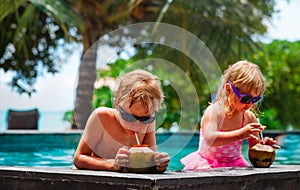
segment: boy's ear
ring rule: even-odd
[[[118,111],[118,106],[116,102],[116,98],[114,98],[113,101],[115,107]]]

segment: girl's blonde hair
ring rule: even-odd
[[[227,117],[231,117],[235,110],[232,103],[234,95],[236,96],[232,90],[230,94],[226,94],[225,84],[230,80],[239,90],[243,86],[245,86],[249,92],[253,90],[262,95],[266,88],[266,84],[265,79],[258,65],[245,60],[243,61],[239,61],[228,67],[228,69],[224,71],[224,73],[221,79],[220,85],[218,89],[216,97],[214,102],[219,102],[220,106]],[[258,107],[256,104],[251,108],[258,111]]]
[[[160,79],[155,75],[143,70],[135,70],[119,77],[116,87],[114,91],[115,100],[117,104],[122,104],[127,103],[130,109],[133,104],[138,102],[143,104],[149,112],[157,111],[161,108],[161,104],[163,100],[163,95],[160,83]]]

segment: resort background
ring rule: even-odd
[[[63,111],[43,111],[41,112],[40,113],[40,117],[38,122],[38,126],[39,126],[38,130],[42,132],[60,132],[67,131],[70,127],[70,123],[66,121],[63,121],[63,117],[64,113]],[[7,130],[7,111],[0,111],[0,124],[1,122],[0,128],[0,132]]]
[[[4,73],[1,69],[0,72],[0,118],[0,131],[6,130],[7,125],[6,122],[6,118],[7,110],[11,108],[14,109],[25,109],[38,108],[40,112],[39,130],[44,131],[63,131],[69,128],[70,124],[62,120],[64,112],[74,109],[77,76],[80,62],[81,48],[79,47],[68,60],[68,63],[62,64],[61,62],[61,68],[60,72],[54,75],[47,73],[45,73],[43,77],[38,78],[37,82],[35,85],[37,92],[30,97],[25,94],[19,94],[11,89],[7,84],[11,77],[11,73]],[[275,39],[293,41],[300,40],[300,25],[295,21],[299,16],[299,12],[300,2],[296,0],[291,0],[290,2],[284,1],[278,1],[276,6],[281,12],[275,16],[272,22],[269,26],[268,31],[264,39],[265,42],[270,42]]]
[[[0,69],[0,132],[5,131],[7,126],[6,119],[8,109],[26,110],[33,108],[38,108],[40,112],[39,127],[39,131],[56,132],[66,131],[71,127],[69,122],[63,121],[64,113],[74,109],[76,88],[79,70],[80,58],[82,51],[82,47],[78,47],[68,59],[67,63],[61,63],[60,72],[54,75],[45,72],[43,76],[38,78],[35,87],[37,92],[32,94],[30,98],[27,94],[19,94],[11,89],[7,84],[13,76],[9,73],[5,73]],[[281,40],[287,40],[290,42],[295,42],[300,40],[300,25],[296,22],[299,15],[300,2],[296,0],[287,1],[283,0],[277,0],[276,10],[278,8],[281,12],[277,14],[269,25],[268,31],[263,38],[263,42],[269,43],[276,39]],[[19,152],[18,145],[10,143],[13,140],[9,138],[6,143],[1,144],[4,146],[7,145],[7,152],[3,151],[2,153],[7,155],[1,157],[6,158],[1,161],[0,165],[16,165],[23,164],[23,160],[19,160],[15,158],[27,160],[34,158],[40,162],[24,163],[24,165],[37,166],[49,165],[52,161],[57,162],[61,161],[64,163],[53,163],[54,166],[62,166],[70,167],[72,164],[72,157],[77,141],[73,144],[66,148],[64,143],[59,143],[63,150],[57,150],[55,146],[48,152],[39,152],[35,148],[45,147],[43,144],[39,146],[30,141],[30,148],[27,156],[15,156],[13,160],[11,157],[11,151],[14,147]],[[299,153],[299,137],[291,135],[286,141],[286,149],[282,149],[277,152],[276,162],[286,164],[292,163],[296,164],[300,164]],[[183,153],[177,155],[178,147],[174,147],[174,151],[168,147],[163,147],[166,137],[158,135],[162,143],[161,150],[167,150],[172,158],[171,170],[180,170],[182,166],[178,164],[180,158],[197,148],[198,136],[196,136],[191,146],[183,146],[179,148],[185,148]],[[57,145],[53,142],[57,141],[56,136],[46,135],[50,140],[44,142],[52,142],[47,145]],[[13,139],[20,143],[20,135]],[[171,129],[176,129],[176,123],[174,126],[170,125]],[[103,52],[102,58],[107,54],[109,52]],[[277,103],[285,103],[285,99]],[[297,99],[289,101],[292,103]],[[177,144],[185,145],[183,142]],[[172,145],[177,143],[167,143]],[[27,138],[24,142],[29,141]],[[46,161],[41,158],[45,157]],[[273,50],[277,50],[276,46]],[[292,94],[296,96],[300,94]],[[294,110],[290,112],[294,114]],[[78,136],[74,137],[77,140]],[[22,149],[20,152],[23,154]]]

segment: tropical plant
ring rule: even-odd
[[[56,65],[50,55],[58,47],[53,44],[60,44],[62,39],[79,40],[83,45],[83,61],[80,65],[75,107],[74,113],[76,118],[76,124],[78,128],[84,128],[85,123],[92,109],[92,101],[96,76],[95,72],[96,48],[86,55],[86,53],[99,37],[112,30],[116,29],[121,25],[146,21],[170,23],[191,32],[204,42],[211,50],[222,68],[254,51],[258,46],[252,38],[256,35],[263,34],[267,28],[263,21],[270,18],[274,12],[274,0],[258,1],[253,0],[243,1],[229,1],[217,0],[211,1],[157,0],[126,1],[74,0],[63,1],[45,0],[41,1],[35,0],[23,0],[18,2],[6,0],[2,0],[0,9],[1,35],[7,38],[7,42],[0,47],[6,47],[2,51],[1,66],[7,63],[6,72],[10,66],[15,65],[15,60],[34,60],[37,64],[43,56],[43,63],[51,66],[53,72]],[[202,72],[196,69],[192,61],[179,53],[174,53],[172,49],[160,51],[160,47],[152,47],[153,55],[162,57],[163,59],[168,58],[175,63],[190,76],[196,87],[201,92],[209,93],[209,87],[198,85],[206,83]],[[44,22],[40,22],[39,17],[32,17],[35,23],[40,23],[39,28],[48,27],[54,31],[34,37],[35,30],[29,30],[30,24],[21,24],[23,20],[17,15],[23,15],[25,21],[29,22],[24,15],[30,15],[27,10],[33,9],[44,16]],[[38,71],[36,65],[25,64],[32,75],[21,75],[30,80],[29,85],[33,84],[37,76],[33,71]],[[207,94],[200,96],[200,102],[207,102]],[[20,50],[16,51],[10,46],[16,46],[17,42],[21,44]],[[41,53],[36,53],[40,43],[45,51]],[[10,56],[11,62],[6,62],[6,56]],[[9,26],[13,32],[5,32]],[[18,63],[20,70],[26,70]],[[21,36],[26,43],[18,40]],[[19,88],[24,86],[11,83]],[[49,36],[45,42],[44,36]],[[26,91],[32,93],[33,89]],[[140,51],[140,56],[145,57]],[[33,52],[27,56],[29,51]],[[38,43],[33,45],[33,41]],[[19,29],[15,30],[16,25]],[[19,92],[26,92],[25,90]]]
[[[107,32],[114,29],[117,29],[120,24],[124,24],[132,22],[137,22],[141,20],[147,20],[151,12],[156,11],[157,7],[156,5],[152,4],[150,0],[132,1],[112,1],[76,0],[75,5],[76,9],[82,17],[84,23],[83,28],[80,32],[83,38],[83,49],[84,61],[81,61],[79,70],[79,74],[74,113],[74,123],[76,127],[81,129],[84,128],[86,122],[92,110],[92,101],[94,89],[94,83],[96,80],[96,64],[97,48],[91,48],[98,39]]]
[[[300,113],[298,107],[300,107],[300,75],[299,77],[300,69],[300,41],[292,42],[281,40],[274,40],[273,42],[265,44],[261,44],[261,48],[250,57],[249,58],[259,65],[266,78],[268,85],[264,100],[262,104],[262,108],[265,113],[261,118],[261,122],[265,123],[271,129],[287,129],[290,125],[294,128],[299,128],[300,121],[299,116]]]
[[[17,1],[1,0],[0,17],[1,28],[0,33],[1,37],[0,66],[5,72],[11,72],[15,75],[10,84],[13,87],[20,93],[26,93],[30,95],[35,92],[34,85],[38,76],[42,75],[45,72],[55,73],[59,71],[58,57],[63,55],[55,56],[57,52],[67,53],[67,43],[78,42],[82,43],[83,47],[83,56],[87,52],[92,45],[99,39],[99,37],[109,30],[116,29],[119,25],[128,21],[137,22],[148,17],[150,13],[161,7],[157,4],[152,4],[150,0],[134,1],[120,1],[68,0],[64,1],[46,0],[21,0]],[[86,61],[80,64],[78,84],[76,96],[75,110],[76,122],[77,128],[84,128],[85,123],[92,109],[91,103],[94,88],[93,84],[96,78],[95,69],[95,63],[96,57],[95,52],[90,52],[87,56],[90,56],[90,61]],[[86,56],[85,60],[89,60]],[[61,50],[57,51],[58,47]]]
[[[209,48],[219,63],[222,69],[226,68],[229,64],[253,54],[261,45],[254,40],[255,35],[263,34],[267,29],[262,20],[271,18],[272,14],[276,12],[274,9],[274,1],[266,1],[262,4],[255,1],[240,2],[230,1],[208,1],[204,2],[194,1],[179,1],[168,1],[164,7],[156,21],[176,25],[186,30],[191,32],[204,42]],[[202,71],[198,69],[190,58],[178,51],[164,46],[160,46],[156,44],[144,44],[141,46],[135,45],[136,53],[133,58],[134,60],[153,58],[163,59],[178,65],[181,69],[187,73],[193,82],[199,96],[200,108],[200,115],[207,105],[209,100],[209,95],[213,89],[210,89],[206,84],[206,79]],[[179,101],[176,93],[168,86],[164,86],[164,91],[168,96],[167,101],[176,101],[172,103],[167,103],[168,108],[172,108],[168,112],[168,116],[175,121],[181,115],[175,111],[180,110]],[[170,128],[170,122],[165,122],[169,125],[164,125],[165,128]],[[194,126],[180,126],[193,129]],[[126,63],[128,66],[132,60]],[[116,72],[115,67],[112,71]],[[180,39],[182,36],[178,36]]]
[[[15,1],[7,0],[0,0],[0,34],[1,38],[0,43],[0,68],[6,72],[10,72],[13,77],[9,85],[15,89],[19,93],[26,93],[30,95],[36,91],[34,85],[38,77],[46,73],[57,73],[59,70],[59,60],[63,59],[71,48],[64,42],[74,42],[78,40],[76,33],[75,23],[79,26],[81,26],[79,16],[70,8],[72,0],[60,1],[44,1],[30,0],[32,1],[22,0]],[[61,53],[63,50],[64,54]]]

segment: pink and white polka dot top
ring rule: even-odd
[[[211,146],[207,145],[203,139],[203,133],[201,128],[200,130],[200,136],[199,147],[197,151],[193,152],[181,159],[181,161],[184,165],[184,170],[198,169],[205,168],[231,167],[240,167],[249,166],[248,162],[244,158],[242,154],[242,149],[243,139],[236,141],[230,143],[225,145],[219,146]],[[242,128],[245,124],[245,118],[243,114]]]

